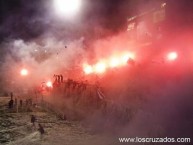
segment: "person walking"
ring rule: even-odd
[[[32,129],[35,129],[37,127],[35,125],[36,119],[35,115],[31,115],[31,117]]]
[[[45,132],[43,127],[39,122],[38,126],[39,126],[38,130],[40,134],[40,137],[42,140],[43,134],[45,134]]]

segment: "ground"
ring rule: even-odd
[[[7,104],[10,98],[6,97],[0,97],[0,144],[5,145],[62,145],[88,145],[92,144],[95,145],[109,145],[116,144],[114,140],[110,135],[103,133],[96,133],[92,131],[87,127],[83,126],[80,122],[76,121],[64,121],[59,118],[53,113],[46,111],[41,108],[33,110],[27,111],[19,110],[19,112],[11,111],[7,108]],[[38,127],[36,123],[36,128],[33,128],[30,119],[31,114],[37,115],[37,122],[43,125],[45,130],[45,134],[41,137],[37,129]]]

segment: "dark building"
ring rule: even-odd
[[[159,55],[164,53],[172,48],[178,51],[182,51],[190,55],[191,48],[192,44],[191,40],[193,31],[193,2],[190,0],[168,0],[164,1],[152,1],[146,4],[142,4],[141,8],[136,15],[127,19],[128,23],[127,31],[128,33],[128,39],[138,51],[142,54],[144,58],[152,59],[152,56]]]
[[[147,6],[148,4],[147,9],[132,17],[128,18],[128,25],[127,29],[129,36],[131,40],[146,44],[154,42],[158,40],[161,40],[167,37],[171,37],[171,35],[175,35],[179,34],[183,31],[189,31],[193,26],[193,2],[188,0],[181,1],[177,0],[169,0],[165,2],[155,1],[151,3],[146,4]]]

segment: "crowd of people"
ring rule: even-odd
[[[69,119],[68,118],[68,113],[78,115],[77,112],[82,114],[84,112],[85,116],[91,114],[95,111],[99,111],[106,116],[107,120],[112,117],[114,116],[118,116],[120,122],[127,121],[131,119],[133,113],[132,110],[127,107],[123,106],[119,106],[111,100],[108,100],[104,93],[99,85],[99,83],[91,84],[86,80],[84,81],[78,81],[71,79],[63,80],[63,76],[61,75],[54,75],[55,79],[53,86],[52,93],[56,93],[60,95],[61,97],[56,99],[64,103],[63,105],[66,110],[67,111],[64,111],[65,118]],[[22,99],[19,97],[15,97],[13,100],[13,93],[11,93],[11,98],[9,102],[9,108],[11,109],[18,108],[29,107],[33,106],[34,102],[33,102],[32,98],[28,97],[27,99]],[[32,116],[31,119],[32,127],[34,127],[36,121],[35,116]],[[50,95],[57,97],[56,95]],[[41,128],[41,124],[39,127]]]
[[[13,92],[11,92],[10,95],[10,99],[8,103],[8,108],[11,110],[21,108],[26,107],[24,108],[28,107],[32,107],[34,105],[32,99],[32,98],[25,99],[25,104],[23,104],[23,102],[24,100],[19,97],[15,97],[13,96]],[[31,126],[32,130],[36,130],[36,125],[37,127],[36,123],[37,125],[38,123],[38,127],[37,131],[39,131],[41,139],[42,137],[45,132],[43,126],[39,123],[37,121],[37,119],[35,115],[31,115]],[[18,98],[19,100],[19,105],[18,102]]]
[[[74,90],[77,89],[81,91],[87,90],[86,89],[88,85],[89,85],[87,80],[85,81],[76,81],[72,79],[68,79],[64,81],[63,78],[63,76],[61,75],[53,75],[55,76],[55,80],[53,84],[53,87],[57,87],[63,84],[65,85],[65,91],[66,89],[70,89]]]
[[[27,98],[22,98],[18,96],[16,97],[13,96],[13,92],[11,92],[10,95],[10,99],[8,103],[8,108],[11,109],[18,109],[19,108],[24,109],[24,106],[26,108],[30,107],[34,105],[33,100],[31,97]]]
[[[67,96],[68,100],[67,103],[69,103],[69,99],[70,97],[73,102],[73,109],[83,112],[88,116],[90,112],[92,114],[95,110],[98,111],[100,110],[108,122],[109,120],[113,120],[117,123],[123,124],[128,122],[132,118],[135,113],[135,109],[125,105],[122,105],[112,100],[109,100],[97,81],[95,84],[89,84],[89,82],[85,80],[86,81],[76,81],[72,79],[68,79],[65,81],[63,80],[61,75],[59,75],[56,79],[53,86],[53,89],[58,89],[59,93],[64,94],[63,100],[64,102]],[[72,112],[75,110],[71,110]],[[62,89],[59,88],[64,88]]]

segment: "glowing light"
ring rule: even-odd
[[[177,59],[178,55],[176,52],[170,52],[167,57],[169,59],[167,60],[173,61]]]
[[[135,57],[136,56],[132,53],[126,53],[124,54],[123,54],[121,58],[119,59],[121,59],[121,63],[122,65],[126,65],[130,59],[134,59]]]
[[[83,67],[83,71],[86,73],[84,74],[97,73],[104,73],[107,69],[111,68],[115,68],[116,66],[116,68],[127,65],[129,63],[133,65],[135,64],[134,57],[135,59],[135,54],[130,52],[126,52],[122,53],[118,53],[113,55],[115,56],[105,59],[103,57],[102,61],[100,61],[94,65],[93,66],[87,65],[89,64],[84,64]]]
[[[52,87],[52,82],[50,81],[49,80],[46,84],[47,87]]]
[[[118,66],[119,64],[119,59],[115,58],[112,58],[110,61],[110,67],[113,68]]]
[[[129,54],[125,54],[121,57],[121,61],[123,65],[127,64],[128,60],[129,60],[130,56]]]
[[[128,61],[130,57],[129,54],[124,54],[126,55],[123,55],[122,59],[125,63],[126,62]]]
[[[104,73],[106,70],[106,64],[102,62],[98,63],[97,63],[95,67],[95,72],[98,73]]]
[[[93,73],[93,69],[92,66],[88,65],[84,65],[83,68],[84,66],[84,70],[85,74],[89,74]]]
[[[56,10],[56,12],[60,15],[71,16],[77,13],[79,10],[81,6],[81,0],[54,0],[54,6]]]
[[[21,75],[24,76],[28,75],[28,70],[26,69],[22,69],[20,72]]]

